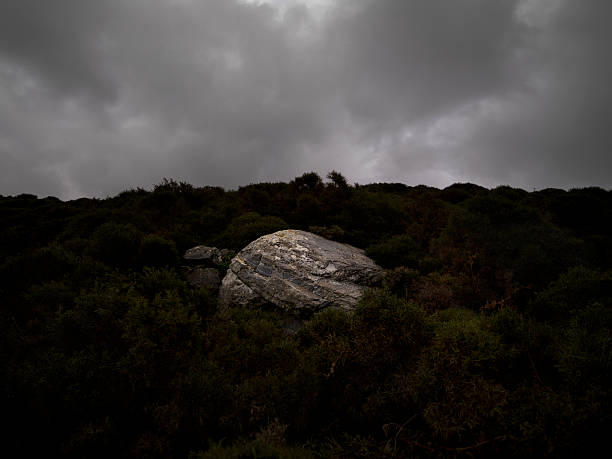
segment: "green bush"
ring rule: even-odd
[[[6,291],[18,291],[35,283],[61,279],[61,278],[75,269],[78,263],[78,259],[73,253],[58,245],[51,245],[46,247],[22,254],[7,258],[0,267],[0,287]]]
[[[262,216],[255,212],[250,212],[233,219],[224,232],[215,243],[219,246],[240,250],[249,243],[261,236],[287,228],[287,224],[283,219],[273,216]]]
[[[561,374],[572,389],[581,391],[588,387],[592,390],[603,390],[612,386],[612,308],[596,303],[577,312],[572,318],[564,338],[559,359],[558,367]]]
[[[423,252],[419,244],[408,235],[406,234],[391,237],[391,238],[370,246],[366,250],[366,255],[370,257],[380,265],[386,268],[394,268],[400,266],[411,268],[417,268],[419,264],[419,258],[423,256]]]
[[[431,433],[439,441],[463,444],[477,441],[481,431],[493,436],[500,434],[507,403],[507,390],[495,379],[505,370],[506,353],[498,335],[488,330],[484,319],[471,311],[463,309],[449,309],[440,313],[432,344],[425,349],[413,373],[407,376],[408,386],[404,389],[422,411],[423,419]]]
[[[152,234],[143,237],[141,241],[140,252],[140,262],[145,266],[159,267],[168,266],[174,266],[178,261],[178,252],[174,243],[174,242],[160,236]]]
[[[570,269],[559,276],[557,280],[550,283],[547,288],[537,294],[530,306],[531,313],[540,320],[553,321],[567,320],[578,312],[595,303],[599,303],[612,307],[612,276],[608,273],[601,273],[582,266],[577,266]]]
[[[142,234],[137,228],[130,224],[121,224],[113,222],[109,222],[102,225],[96,229],[92,236],[91,255],[101,261],[113,267],[126,268],[134,267],[137,259],[141,243]]]

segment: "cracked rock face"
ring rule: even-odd
[[[363,251],[354,247],[329,240],[314,234],[297,230],[285,230],[263,236],[249,244],[233,258],[220,290],[220,308],[225,309],[232,306],[255,307],[270,304],[301,317],[308,317],[314,312],[329,307],[334,307],[349,311],[353,309],[366,288],[379,283],[382,278],[382,269],[369,258],[365,256]]]

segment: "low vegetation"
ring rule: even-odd
[[[351,185],[336,171],[325,181],[312,172],[285,183],[259,183],[231,191],[164,180],[150,191],[136,188],[106,199],[61,200],[27,195],[0,197],[0,337],[2,406],[5,419],[3,449],[25,456],[111,457],[278,458],[595,456],[595,451],[605,451],[611,425],[612,345],[612,192],[596,188],[529,192],[504,186],[490,190],[471,184],[457,184],[442,190],[398,184]],[[218,313],[214,292],[189,288],[180,273],[180,254],[193,245],[204,244],[237,250],[258,236],[288,227],[307,230],[362,248],[388,271],[382,288],[367,294],[351,316],[332,309],[318,313],[297,334],[287,335],[273,312],[236,310]]]

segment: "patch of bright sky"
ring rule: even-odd
[[[516,17],[525,24],[530,27],[545,27],[559,8],[567,0],[522,0],[519,4],[516,10]]]
[[[11,93],[18,97],[26,96],[35,90],[41,90],[39,85],[29,72],[19,66],[6,63],[0,61],[0,90],[4,90],[7,87]]]
[[[293,6],[302,5],[307,7],[315,19],[319,19],[323,17],[328,9],[338,1],[336,0],[239,0],[244,3],[248,3],[260,5],[264,4],[269,5],[277,9],[278,13],[277,18],[282,19],[286,11]]]

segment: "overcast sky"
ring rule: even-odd
[[[340,171],[350,182],[367,183],[381,181],[444,187],[465,180],[489,187],[505,184],[525,188],[597,186],[612,188],[612,26],[611,0],[15,0],[2,0],[0,7],[0,194],[30,193],[68,198],[83,196],[106,197],[137,186],[149,189],[165,176],[197,185],[218,185],[228,188],[264,181],[287,181],[307,171]]]

